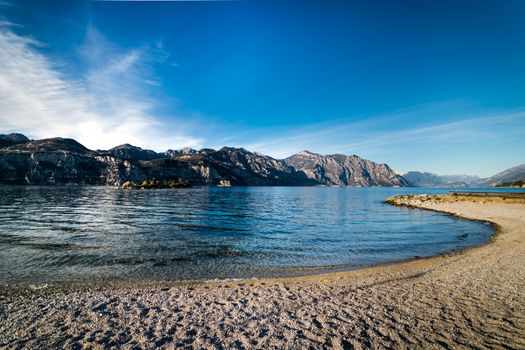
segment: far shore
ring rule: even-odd
[[[489,221],[498,227],[498,233],[489,244],[449,254],[367,269],[288,278],[188,283],[162,282],[74,284],[45,288],[0,288],[0,348],[57,348],[108,347],[152,349],[157,348],[293,349],[310,348],[350,349],[371,348],[525,348],[525,201],[518,199],[486,198],[467,198],[444,195],[400,195],[389,199],[388,203],[444,212],[469,219]]]

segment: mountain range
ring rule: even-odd
[[[438,175],[426,172],[410,171],[401,176],[397,174],[386,164],[373,162],[354,155],[333,154],[323,155],[307,151],[303,151],[284,159],[277,159],[241,148],[225,147],[218,150],[204,148],[200,150],[185,148],[178,150],[171,149],[161,153],[127,144],[120,145],[108,150],[90,150],[73,139],[59,138],[32,140],[21,134],[0,135],[0,184],[20,184],[43,185],[64,184],[121,185],[127,181],[139,183],[148,180],[168,181],[183,180],[193,185],[281,186],[405,186],[428,187],[488,187],[495,186],[522,187],[525,180],[525,164],[508,169],[488,178],[481,179],[474,175]]]
[[[410,186],[419,187],[467,187],[471,184],[481,179],[475,175],[439,175],[427,172],[410,171],[402,175],[404,179],[408,182]]]
[[[520,165],[507,169],[493,176],[486,178],[480,178],[475,175],[437,175],[432,173],[415,171],[410,171],[402,175],[402,176],[407,182],[409,186],[420,187],[468,187],[473,188],[477,187],[481,188],[488,187],[524,187],[525,177],[525,164]]]
[[[187,148],[160,153],[127,144],[121,145],[108,150],[90,150],[73,139],[61,138],[53,138],[40,140],[30,140],[22,134],[0,135],[0,183],[42,185],[67,184],[115,185],[119,186],[127,182],[141,182],[147,180],[169,181],[174,180],[183,180],[195,185],[271,186],[275,185],[294,186],[408,186],[407,182],[387,165],[363,159],[355,155],[349,156],[339,154],[331,155],[322,155],[306,151],[294,155],[285,159],[277,159],[241,148],[225,147],[218,150],[208,149],[195,150]]]
[[[523,187],[522,185],[525,178],[525,163],[517,166],[507,169],[491,177],[483,179],[473,183],[474,186],[481,187]]]

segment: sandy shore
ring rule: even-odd
[[[287,348],[301,349],[312,348],[348,349],[373,348],[525,348],[525,204],[494,199],[476,200],[443,196],[398,196],[391,201],[395,204],[406,205],[442,211],[469,218],[490,221],[498,225],[499,231],[491,244],[453,254],[364,270],[297,278],[219,283],[178,284],[174,283],[52,286],[40,289],[0,289],[0,348],[121,348],[138,349],[169,348],[256,349]]]

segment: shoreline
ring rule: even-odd
[[[416,256],[408,258],[386,261],[378,263],[362,264],[360,266],[347,264],[326,266],[307,266],[284,268],[277,268],[269,273],[279,274],[276,276],[212,278],[178,280],[160,279],[114,279],[59,281],[31,282],[24,281],[20,282],[0,282],[0,292],[9,290],[13,291],[22,290],[58,289],[62,290],[80,288],[130,288],[144,286],[179,286],[203,284],[238,283],[251,283],[255,281],[271,282],[276,280],[289,281],[305,278],[309,280],[318,276],[320,280],[324,276],[335,274],[344,274],[384,267],[395,266],[413,262],[420,260],[425,260],[462,254],[470,250],[479,248],[493,243],[495,239],[501,232],[501,226],[490,220],[470,218],[455,214],[434,209],[420,207],[413,205],[398,204],[389,202],[389,198],[401,196],[422,196],[420,195],[402,195],[388,197],[384,202],[391,205],[431,211],[446,215],[455,219],[473,221],[490,225],[493,231],[487,241],[474,245],[455,249],[427,256]]]
[[[484,220],[492,223],[496,229],[488,243],[435,256],[364,269],[303,276],[252,280],[181,282],[171,281],[101,283],[106,285],[52,287],[34,290],[0,290],[0,347],[87,346],[116,344],[125,348],[183,347],[189,348],[299,348],[313,346],[319,348],[403,347],[420,348],[451,346],[484,347],[525,347],[525,236],[525,205],[520,203],[484,202],[471,199],[459,202],[449,196],[396,195],[396,204],[443,212],[473,220]],[[47,305],[42,312],[37,306],[43,301]]]

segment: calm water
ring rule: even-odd
[[[426,256],[487,242],[493,230],[488,224],[455,219],[443,214],[420,210],[395,207],[382,203],[387,196],[400,193],[436,193],[448,191],[443,189],[281,187],[207,188],[129,191],[106,187],[20,187],[2,186],[0,190],[0,282],[30,281],[35,282],[105,279],[181,279],[250,277],[298,274],[321,268],[353,268],[420,256]]]

